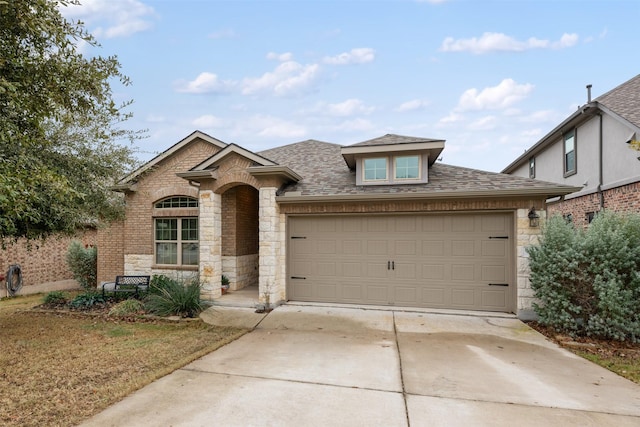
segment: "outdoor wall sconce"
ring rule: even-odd
[[[529,223],[529,224],[531,228],[535,228],[539,227],[539,218],[540,218],[536,211],[534,207],[532,207],[528,213]]]

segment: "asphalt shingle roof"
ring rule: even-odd
[[[437,139],[423,138],[407,136],[392,134],[387,134],[383,136],[351,145],[349,147],[366,146],[370,146],[393,145],[402,144],[417,143],[441,141],[443,140],[437,140]]]
[[[395,193],[399,194],[448,192],[480,192],[508,190],[520,190],[524,191],[539,189],[566,189],[566,186],[504,174],[489,172],[437,163],[429,168],[429,183],[394,185],[356,186],[355,171],[350,170],[342,157],[340,145],[314,140],[308,140],[263,151],[258,154],[283,166],[287,166],[303,177],[301,181],[287,185],[284,191],[301,192],[302,196],[381,194]]]
[[[640,74],[593,100],[602,104],[622,117],[640,128]]]

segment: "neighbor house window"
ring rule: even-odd
[[[398,156],[394,158],[395,162],[395,179],[419,179],[420,175],[420,160],[419,156]]]
[[[364,159],[363,163],[364,165],[364,181],[383,181],[388,179],[387,174],[387,158],[371,158],[367,159]]]
[[[575,131],[572,131],[564,136],[564,172],[565,176],[577,173],[576,172],[576,146]]]
[[[155,218],[155,253],[156,264],[169,265],[173,265],[194,266],[198,265],[199,242],[198,241],[198,218]]]
[[[529,160],[529,178],[535,178],[535,158],[533,157],[532,156]]]

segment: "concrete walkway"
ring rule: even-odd
[[[87,426],[469,426],[640,426],[640,387],[560,348],[514,318],[441,314],[305,305],[285,305],[266,315],[256,315],[251,308],[215,307],[206,321],[256,327],[254,331],[138,391],[83,424]]]

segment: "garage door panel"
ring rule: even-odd
[[[369,284],[371,285],[366,286],[366,293],[367,299],[369,303],[374,303],[387,304],[389,303],[388,290],[388,286],[383,284],[377,285],[373,285]]]
[[[511,311],[514,304],[513,267],[512,215],[503,213],[479,214],[457,214],[324,216],[320,217],[289,217],[288,276],[305,277],[306,281],[289,279],[288,296],[295,300],[376,304],[499,311]],[[505,284],[512,286],[489,286]]]
[[[451,242],[451,256],[457,257],[462,256],[474,256],[475,250],[475,242],[472,240],[457,240]]]
[[[434,280],[443,280],[445,277],[445,264],[427,264],[422,266],[422,279],[427,281]]]
[[[346,283],[342,287],[342,296],[344,300],[349,300],[353,302],[361,302],[363,299],[363,285]]]
[[[394,289],[394,301],[399,304],[411,304],[418,300],[419,289],[414,286],[396,286]]]
[[[483,265],[482,268],[481,280],[484,282],[501,283],[507,283],[508,279],[507,274],[507,270],[504,265]]]
[[[451,300],[452,306],[460,306],[475,307],[475,291],[472,289],[453,289],[451,292]]]
[[[482,305],[489,307],[493,307],[500,308],[506,305],[507,301],[505,300],[506,296],[505,292],[497,290],[483,290],[481,293]]]
[[[362,250],[363,242],[356,240],[346,240],[342,242],[342,254],[347,255],[360,255],[363,253]]]
[[[439,307],[445,305],[445,295],[446,293],[444,288],[430,288],[426,289],[422,289],[422,297],[420,301],[423,305]]]
[[[431,241],[422,241],[422,255],[426,257],[441,256],[445,256],[445,242],[442,240],[435,240]]]
[[[473,281],[475,276],[475,264],[455,264],[451,266],[451,279],[455,281]]]
[[[507,253],[508,249],[508,241],[504,240],[487,240],[481,242],[481,257],[505,257]]]

